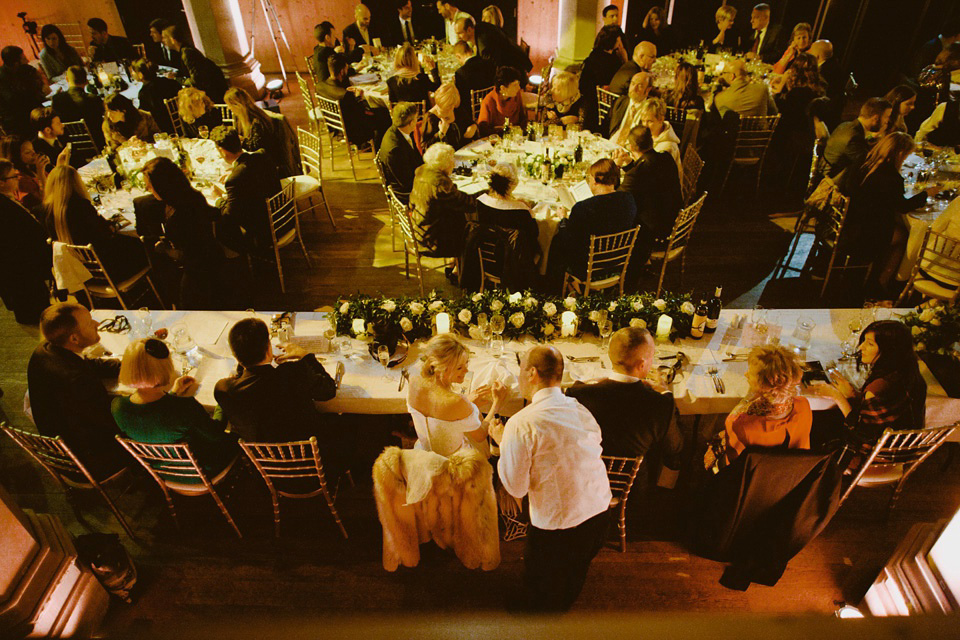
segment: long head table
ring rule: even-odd
[[[691,360],[672,386],[680,414],[727,414],[747,391],[746,364],[743,360],[725,362],[730,353],[745,354],[757,336],[748,321],[743,328],[733,328],[731,320],[751,314],[749,310],[723,310],[717,332],[700,340],[688,339],[657,345],[658,358],[682,352]],[[317,404],[324,412],[374,414],[406,414],[406,392],[399,390],[400,370],[392,368],[386,377],[383,368],[369,356],[365,342],[337,339],[344,342],[344,353],[321,353],[317,355],[332,376],[339,361],[346,369],[336,398]],[[185,327],[197,346],[189,355],[191,373],[201,382],[197,399],[209,409],[216,405],[212,390],[219,379],[235,374],[236,364],[228,344],[229,328],[238,320],[249,316],[249,312],[213,311],[149,311],[152,329]],[[767,311],[768,337],[789,346],[799,317],[808,318],[816,323],[806,355],[807,360],[819,360],[825,365],[841,357],[841,343],[850,337],[850,321],[862,312],[857,309],[807,309]],[[561,339],[552,343],[566,356],[599,358],[594,362],[565,362],[565,383],[602,378],[611,370],[610,361],[592,335],[579,339]],[[504,355],[498,359],[477,340],[464,339],[473,354],[470,365],[476,383],[488,379],[495,366],[499,378],[510,385],[519,371],[518,355],[534,344],[532,340],[506,342]],[[920,365],[928,385],[927,424],[935,427],[960,420],[960,399],[949,398],[926,366]],[[130,334],[101,333],[102,345],[118,357],[141,326],[143,312],[95,311],[93,315],[99,321],[119,313],[128,317],[133,328]],[[293,339],[308,341],[320,336],[327,324],[326,313],[296,313]],[[725,385],[725,393],[718,393],[707,372],[715,366]],[[414,367],[418,359],[418,344],[413,344],[402,368]],[[832,402],[815,396],[810,401],[814,408],[828,408]],[[503,413],[510,414],[523,405],[516,395]],[[881,310],[884,318],[906,310]],[[269,324],[273,313],[256,314]],[[844,370],[855,377],[852,365]]]

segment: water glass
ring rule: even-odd
[[[141,335],[144,338],[148,338],[152,336],[152,317],[148,308],[149,307],[141,307],[138,311],[138,320],[137,333]]]
[[[811,318],[806,316],[801,316],[797,321],[793,336],[798,347],[802,350],[809,348],[812,336],[812,332],[816,325],[815,321]]]
[[[599,332],[601,339],[601,350],[605,352],[608,348],[609,344],[609,339],[613,332],[613,323],[608,320],[606,320],[599,324]]]
[[[505,318],[499,314],[495,314],[490,320],[490,327],[493,334],[497,336],[501,336],[505,329]]]
[[[499,358],[503,355],[504,351],[504,341],[502,335],[496,334],[492,336],[491,343],[491,349],[494,357]]]

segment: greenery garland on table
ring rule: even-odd
[[[431,337],[434,332],[435,316],[443,311],[450,315],[451,330],[474,338],[478,337],[477,314],[486,313],[489,318],[496,314],[504,316],[506,326],[503,336],[509,339],[530,336],[539,341],[550,340],[561,336],[561,314],[572,310],[577,316],[577,334],[588,332],[596,333],[599,311],[605,310],[614,330],[627,326],[647,327],[654,334],[661,314],[669,315],[673,320],[671,339],[688,336],[695,308],[690,295],[664,292],[659,299],[653,293],[640,293],[612,299],[599,292],[581,297],[545,296],[530,292],[514,293],[498,290],[489,290],[482,293],[465,293],[458,297],[447,299],[434,290],[426,297],[395,297],[356,295],[338,299],[334,314],[338,334],[362,337],[403,334],[410,341]]]
[[[956,360],[960,361],[960,305],[955,305],[950,306],[938,305],[930,307],[918,307],[910,313],[903,317],[903,322],[910,328],[917,351],[921,353],[944,355],[949,356]]]

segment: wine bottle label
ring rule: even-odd
[[[706,322],[706,326],[708,330],[711,329],[715,330],[717,328],[718,324],[718,318],[708,318]]]

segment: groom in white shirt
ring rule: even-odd
[[[535,346],[522,358],[519,379],[520,393],[531,403],[508,420],[499,439],[501,455],[498,472],[505,489],[518,500],[529,495],[530,522],[525,553],[524,585],[527,609],[538,611],[564,611],[570,608],[582,589],[590,563],[603,544],[607,531],[607,513],[612,497],[605,465],[601,458],[601,431],[591,413],[576,400],[565,396],[560,386],[563,372],[563,357],[555,347]]]

